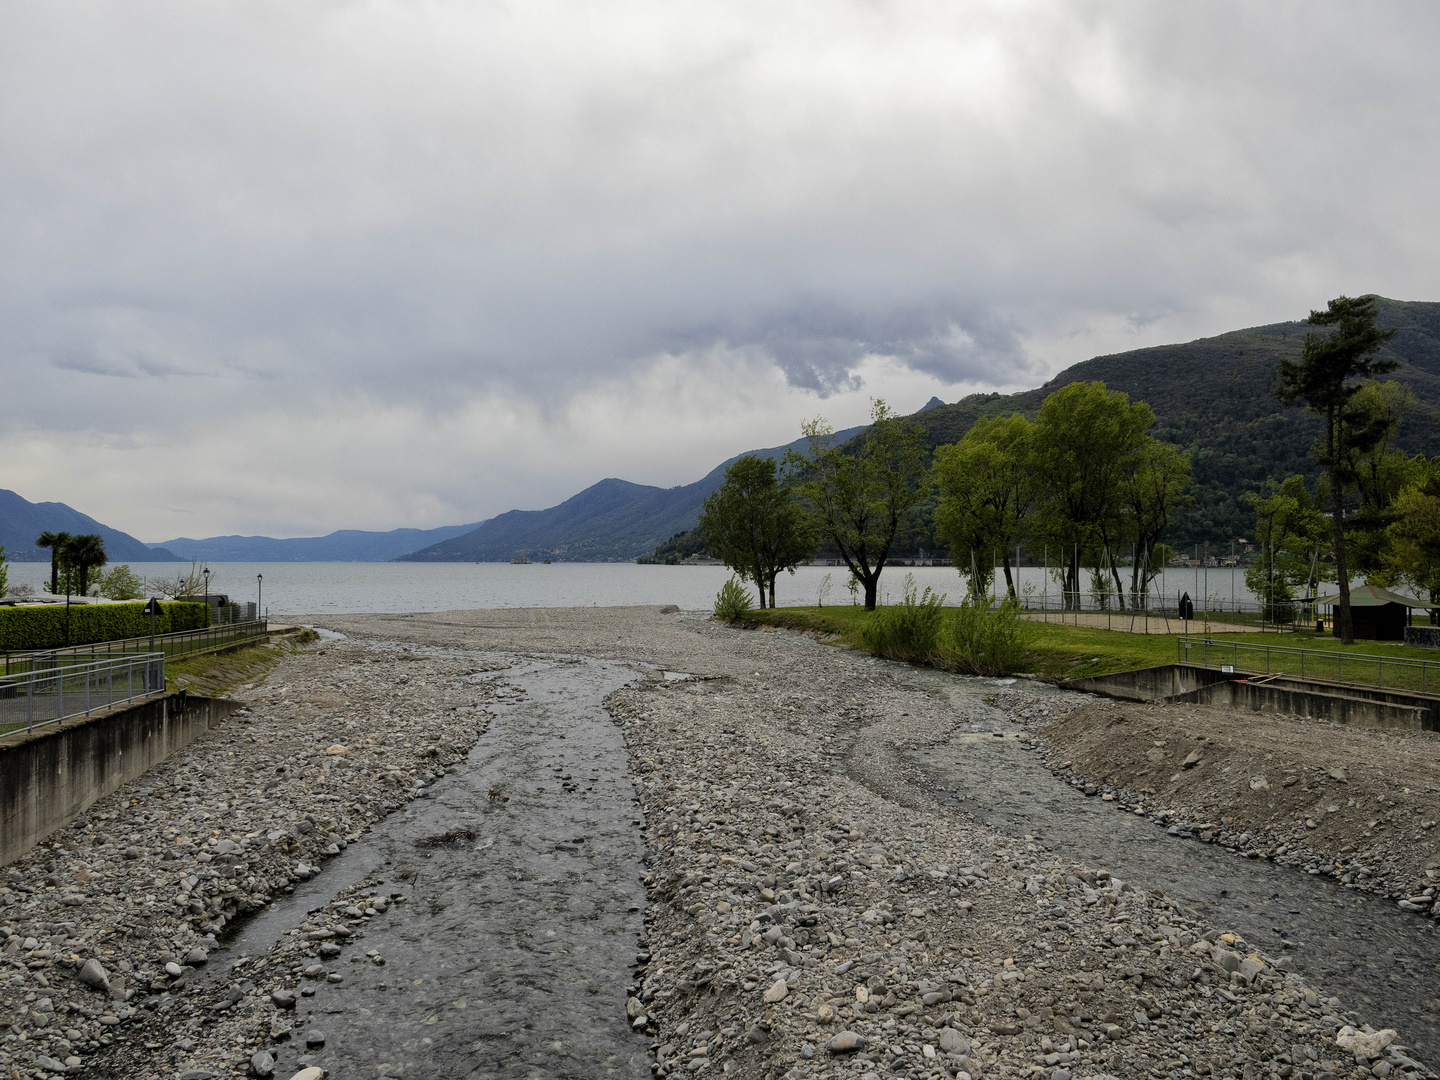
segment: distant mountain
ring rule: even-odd
[[[654,550],[660,542],[696,526],[703,500],[723,482],[725,468],[742,455],[736,455],[693,484],[668,489],[641,485],[614,478],[600,481],[559,505],[544,510],[507,512],[487,521],[473,531],[400,557],[399,561],[472,562],[508,561],[517,555],[561,561],[628,561]],[[803,448],[804,439],[790,444],[749,453],[780,458],[789,448]],[[841,441],[847,440],[865,429],[858,427],[836,433]]]
[[[1285,407],[1273,397],[1281,358],[1300,359],[1308,324],[1287,322],[1234,331],[1210,338],[1098,357],[1070,366],[1041,387],[1011,395],[971,395],[952,405],[924,409],[913,418],[927,429],[932,447],[956,442],[979,418],[1020,413],[1033,418],[1047,395],[1073,382],[1097,380],[1151,406],[1158,418],[1153,435],[1189,451],[1193,464],[1195,505],[1179,513],[1169,541],[1184,547],[1207,541],[1220,545],[1253,532],[1254,515],[1242,497],[1268,480],[1299,474],[1313,478],[1317,470],[1309,451],[1320,430],[1320,420],[1301,407]],[[1379,324],[1398,331],[1380,354],[1399,363],[1397,371],[1384,377],[1410,385],[1418,404],[1404,420],[1396,444],[1409,453],[1440,454],[1440,303],[1382,300],[1378,300]]]
[[[324,536],[280,539],[261,536],[221,536],[202,539],[179,538],[154,546],[173,550],[186,559],[232,562],[370,562],[391,561],[400,556],[475,530],[482,522],[424,530],[404,528],[384,532],[341,530]]]
[[[107,526],[65,504],[56,502],[31,503],[13,491],[0,489],[0,545],[4,546],[6,559],[13,562],[50,562],[50,551],[35,546],[35,540],[44,532],[67,532],[73,535],[97,534],[102,537],[111,563],[180,561],[176,555],[163,547],[148,546],[128,534]]]

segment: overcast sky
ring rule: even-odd
[[[814,2],[260,2],[0,2],[0,484],[32,500],[60,500],[149,541],[236,532],[302,536],[343,528],[432,527],[550,505],[609,475],[665,486],[693,481],[731,454],[796,438],[801,420],[823,413],[838,427],[861,421],[875,395],[908,413],[931,397],[1030,387],[1088,356],[1301,316],[1340,292],[1440,301],[1440,4]]]

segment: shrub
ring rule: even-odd
[[[939,665],[949,669],[987,676],[1002,676],[1018,670],[1025,661],[1033,635],[1033,624],[1021,618],[1019,602],[1009,600],[992,610],[993,598],[987,597],[978,601],[968,601],[956,609],[940,648]]]
[[[936,594],[928,587],[918,596],[912,576],[907,575],[905,592],[901,604],[885,607],[877,607],[861,630],[862,641],[874,654],[893,660],[924,663],[935,657],[943,621],[944,594]]]
[[[17,607],[0,609],[0,651],[12,651],[60,648],[66,645],[66,609],[64,604],[49,604],[42,607]],[[136,637],[147,637],[150,631],[150,619],[144,612],[144,604],[71,605],[69,616],[70,626],[69,644],[76,645]],[[155,627],[156,634],[203,628],[208,625],[208,607],[202,603],[162,603]]]
[[[96,584],[100,595],[111,600],[129,600],[142,599],[145,595],[145,582],[127,565],[120,565],[109,572],[97,574]]]
[[[717,595],[714,607],[714,617],[730,623],[739,622],[751,609],[753,605],[752,597],[736,577],[732,577],[722,587]]]

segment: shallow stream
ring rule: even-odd
[[[1106,870],[1140,888],[1155,888],[1199,911],[1214,924],[1238,932],[1252,945],[1272,956],[1288,955],[1308,982],[1340,998],[1345,1008],[1377,1027],[1394,1027],[1422,1061],[1440,1061],[1440,1014],[1432,1005],[1440,996],[1440,936],[1433,921],[1400,911],[1392,902],[1348,889],[1331,879],[1257,859],[1245,859],[1214,845],[1172,837],[1152,821],[1082,793],[1055,776],[1002,712],[985,701],[997,688],[994,680],[966,679],[912,670],[904,679],[947,697],[971,722],[969,731],[944,745],[909,751],[906,756],[942,791],[935,796],[1007,836],[1033,838],[1037,844],[1084,865]],[[1076,695],[1036,682],[1024,688],[1037,696],[1078,699]]]
[[[314,909],[371,874],[383,881],[376,892],[407,897],[370,921],[361,938],[327,967],[343,976],[340,983],[304,980],[294,1039],[277,1047],[277,1077],[289,1076],[304,1064],[320,1065],[336,1076],[430,1077],[648,1077],[647,1042],[629,1030],[625,1017],[626,990],[643,926],[639,814],[622,736],[601,703],[607,694],[640,677],[633,666],[586,659],[474,656],[512,664],[502,677],[518,694],[489,707],[495,718],[466,758],[405,809],[389,816],[312,880],[250,922],[227,946],[230,957],[263,953]],[[306,1035],[318,1029],[325,1035],[324,1047],[306,1051]]]

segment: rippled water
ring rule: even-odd
[[[319,1064],[336,1076],[445,1077],[649,1077],[645,1038],[630,1033],[625,1016],[626,991],[644,921],[639,816],[621,733],[601,705],[606,694],[640,677],[634,668],[603,661],[485,657],[514,664],[502,677],[525,692],[522,700],[492,706],[495,717],[466,760],[405,809],[379,823],[368,837],[328,863],[326,872],[249,924],[228,947],[231,956],[265,952],[312,909],[369,874],[384,879],[380,891],[409,897],[369,923],[362,939],[328,967],[342,971],[342,983],[309,982],[315,996],[300,999],[297,1016],[327,1036],[323,1049],[307,1053],[299,1041],[279,1047],[277,1075],[288,1075],[303,1064]],[[364,958],[372,950],[385,959],[382,967]],[[458,830],[459,842],[433,842]]]

